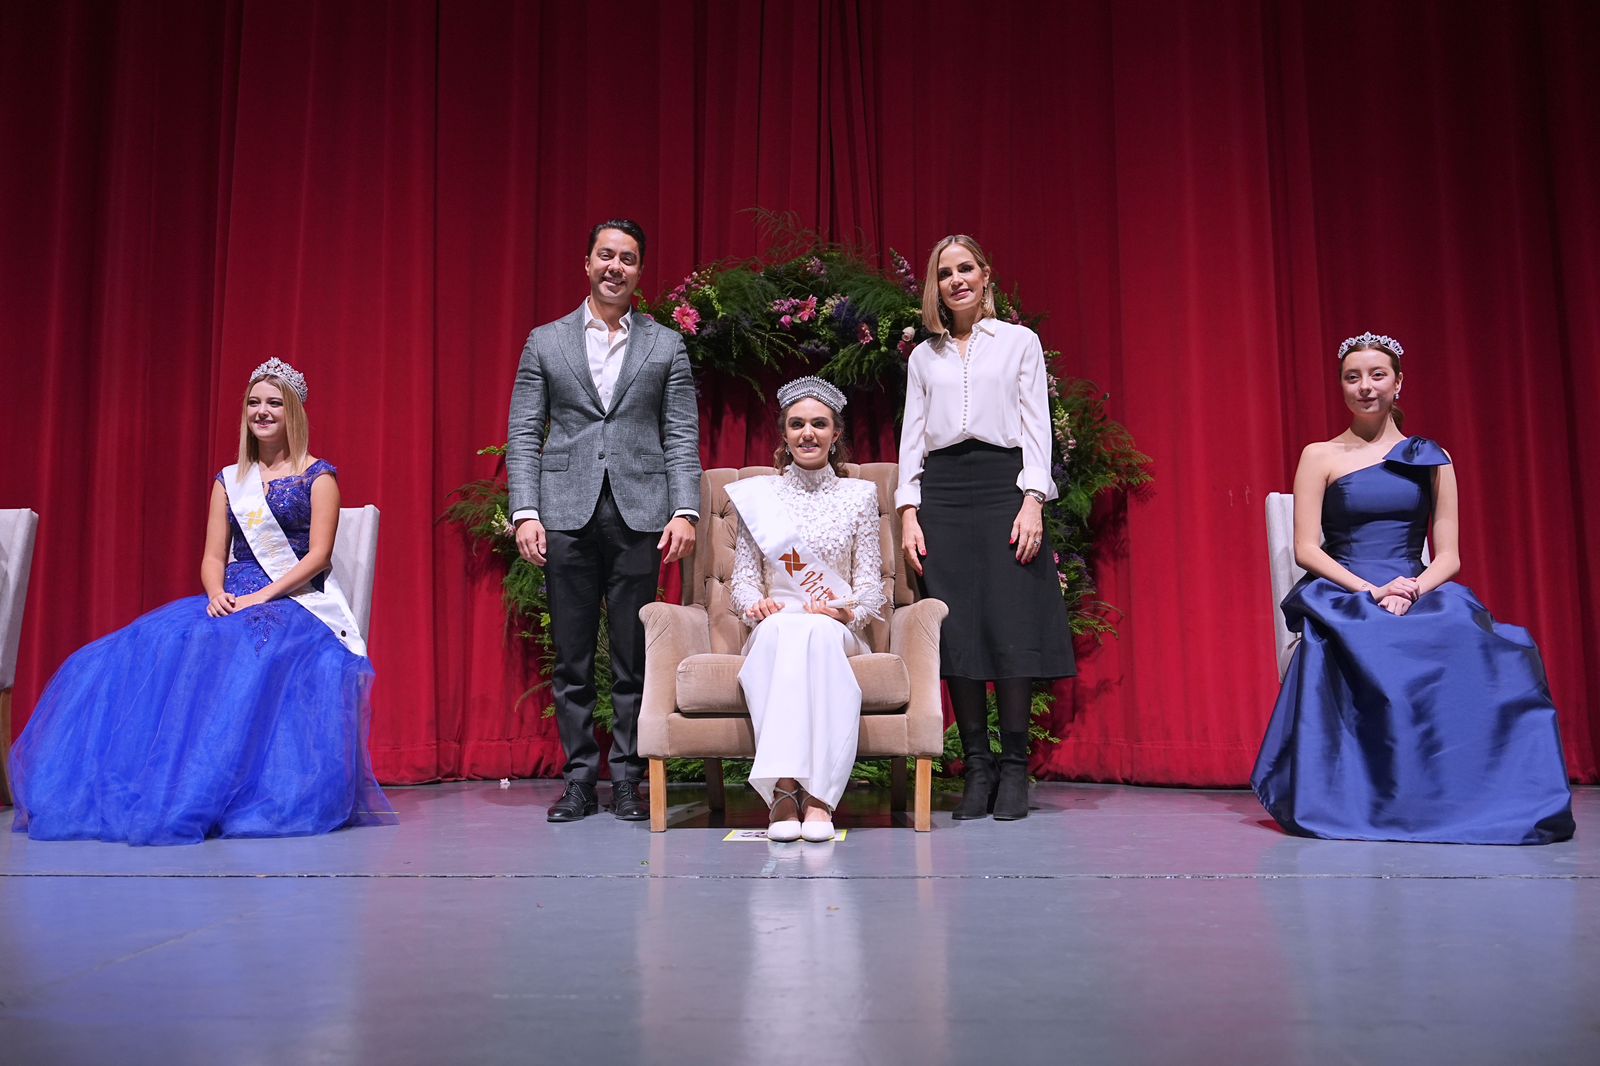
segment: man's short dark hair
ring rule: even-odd
[[[641,266],[645,258],[646,238],[642,226],[633,220],[624,218],[615,218],[601,222],[593,227],[590,235],[587,254],[592,254],[600,233],[607,229],[616,229],[633,238],[638,246]]]

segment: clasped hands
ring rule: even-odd
[[[847,625],[853,620],[854,614],[847,608],[830,608],[825,600],[813,597],[803,608],[808,613],[821,614]],[[757,623],[783,610],[783,605],[770,596],[759,601],[747,612],[750,619]]]
[[[1370,587],[1367,591],[1378,604],[1391,613],[1397,616],[1404,616],[1421,594],[1418,579],[1406,577],[1396,577],[1385,585]]]
[[[210,598],[207,607],[207,614],[213,618],[221,618],[247,608],[268,602],[268,598],[258,592],[240,596],[222,592]]]

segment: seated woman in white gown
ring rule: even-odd
[[[861,694],[847,657],[869,651],[861,635],[867,622],[878,617],[884,604],[876,488],[871,482],[840,476],[846,453],[842,442],[844,395],[827,381],[805,376],[778,390],[782,442],[774,456],[778,475],[743,479],[728,486],[728,495],[741,516],[731,591],[733,607],[753,630],[745,646],[746,659],[739,676],[753,722],[757,750],[748,780],[770,807],[770,840],[828,842],[835,834],[831,816],[850,778],[857,750]]]

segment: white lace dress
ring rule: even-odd
[[[861,694],[847,657],[869,651],[860,634],[869,620],[879,617],[884,606],[876,487],[868,481],[838,477],[830,467],[808,472],[792,465],[772,479],[805,544],[837,574],[850,578],[854,617],[849,627],[827,616],[789,608],[758,623],[745,647],[746,659],[739,676],[751,714],[757,747],[749,781],[770,805],[776,781],[794,777],[805,791],[833,809],[850,778],[857,750]],[[770,593],[773,568],[741,523],[730,590],[733,607],[750,624],[749,611]]]

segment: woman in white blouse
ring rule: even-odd
[[[733,608],[752,629],[739,677],[752,718],[757,750],[748,781],[770,806],[768,837],[776,841],[829,841],[836,835],[831,816],[849,780],[857,752],[861,692],[847,658],[868,651],[861,632],[884,605],[877,495],[871,482],[841,476],[845,459],[842,414],[847,399],[836,387],[809,376],[779,389],[781,442],[773,458],[778,475],[738,480],[727,491],[741,518],[730,590]]]
[[[1017,819],[1027,816],[1028,731],[1034,682],[1076,673],[1068,621],[1041,509],[1059,494],[1052,480],[1046,373],[1040,340],[1030,329],[996,318],[990,264],[973,238],[954,234],[937,242],[930,256],[923,290],[923,320],[932,336],[910,354],[896,496],[907,563],[922,576],[928,595],[945,601],[951,610],[941,632],[941,672],[949,691],[964,752],[966,790],[952,817]],[[986,685],[993,682],[999,711],[1000,757],[998,767],[989,740]]]

